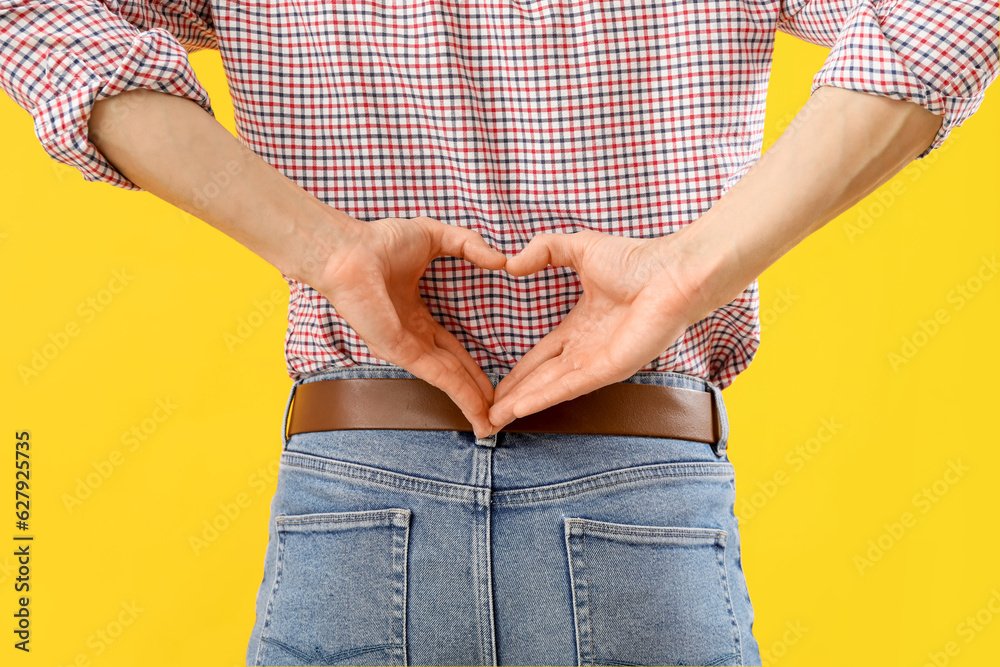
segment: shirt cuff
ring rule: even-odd
[[[197,79],[188,59],[188,52],[171,34],[162,29],[154,28],[136,36],[115,69],[103,75],[93,70],[73,52],[63,49],[52,50],[47,59],[44,83],[49,93],[42,97],[32,111],[36,135],[46,152],[54,159],[78,169],[86,181],[102,181],[123,189],[141,191],[139,187],[114,168],[88,139],[88,125],[93,103],[132,89],[143,88],[192,99],[214,116],[208,93]]]
[[[915,103],[943,118],[942,125],[931,144],[917,157],[922,158],[941,145],[955,127],[959,126],[977,110],[984,98],[985,90],[997,74],[997,37],[995,21],[985,4],[902,0],[886,3],[875,0],[861,0],[854,7],[823,66],[813,79],[811,93],[821,86],[833,86]]]

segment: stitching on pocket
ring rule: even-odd
[[[270,638],[263,638],[261,643],[267,643],[278,647],[292,655],[297,657],[304,662],[312,663],[319,662],[322,664],[332,664],[348,658],[377,651],[387,650],[391,650],[395,648],[395,644],[387,644],[361,647],[344,650],[330,654],[324,654],[320,651],[316,651],[314,654],[310,655],[284,643]]]
[[[628,535],[684,539],[688,538],[695,541],[704,541],[711,538],[718,546],[725,546],[728,535],[726,531],[720,529],[688,527],[657,526],[608,522],[582,518],[567,517],[563,520],[572,526],[574,532],[585,533],[588,529],[594,532],[610,534]]]
[[[313,524],[334,523],[348,523],[355,522],[361,524],[369,524],[373,527],[377,527],[375,520],[386,518],[393,520],[394,527],[402,527],[404,522],[409,519],[410,510],[400,509],[388,509],[384,510],[311,514],[301,515],[280,515],[276,518],[276,522],[279,527]]]

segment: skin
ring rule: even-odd
[[[403,368],[446,392],[467,417],[478,437],[497,432],[513,420],[626,378],[667,349],[689,326],[739,295],[764,269],[807,236],[885,182],[930,145],[943,119],[915,104],[837,88],[820,87],[780,138],[747,174],[702,217],[672,235],[650,239],[622,238],[594,231],[536,235],[517,255],[508,258],[489,246],[476,232],[424,217],[362,222],[323,203],[254,154],[192,100],[146,90],[129,91],[95,103],[89,123],[90,141],[134,184],[199,218],[239,242],[286,275],[313,287],[328,299],[378,357]],[[580,277],[583,295],[567,316],[513,367],[494,390],[487,377],[454,336],[434,321],[418,293],[417,282],[429,263],[439,256],[461,257],[485,270],[504,270],[513,276],[526,276],[550,266],[571,266]],[[222,173],[233,175],[208,198],[204,186]]]

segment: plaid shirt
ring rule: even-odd
[[[0,0],[0,86],[33,117],[37,136],[52,158],[79,169],[85,179],[138,190],[87,141],[87,123],[93,102],[140,86],[189,98],[211,113],[210,99],[189,65],[188,52],[218,48],[226,71],[241,141],[314,196],[360,220],[424,215],[475,230],[500,251],[512,256],[536,233],[590,230],[644,239],[668,234],[697,219],[744,174],[761,154],[766,92],[776,30],[832,48],[811,87],[836,86],[914,102],[945,118],[942,129],[922,158],[977,109],[999,66],[996,0],[636,0],[625,2],[522,0],[402,0],[398,3],[271,0],[251,3],[199,0],[74,1]],[[419,286],[432,315],[457,336],[485,371],[504,373],[569,312],[582,291],[572,269],[550,267],[521,281],[450,257],[432,261]],[[643,370],[684,372],[726,387],[750,362],[759,344],[757,283],[692,327]],[[291,279],[285,352],[293,380],[337,365],[382,364],[323,295]]]

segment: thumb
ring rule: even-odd
[[[517,255],[509,258],[504,269],[511,275],[520,277],[537,272],[549,266],[567,266],[576,268],[576,242],[579,240],[577,234],[543,233],[534,236]]]
[[[492,247],[479,233],[467,228],[451,225],[427,218],[429,227],[433,234],[439,250],[444,255],[462,258],[484,269],[493,270],[503,269],[508,257]]]

